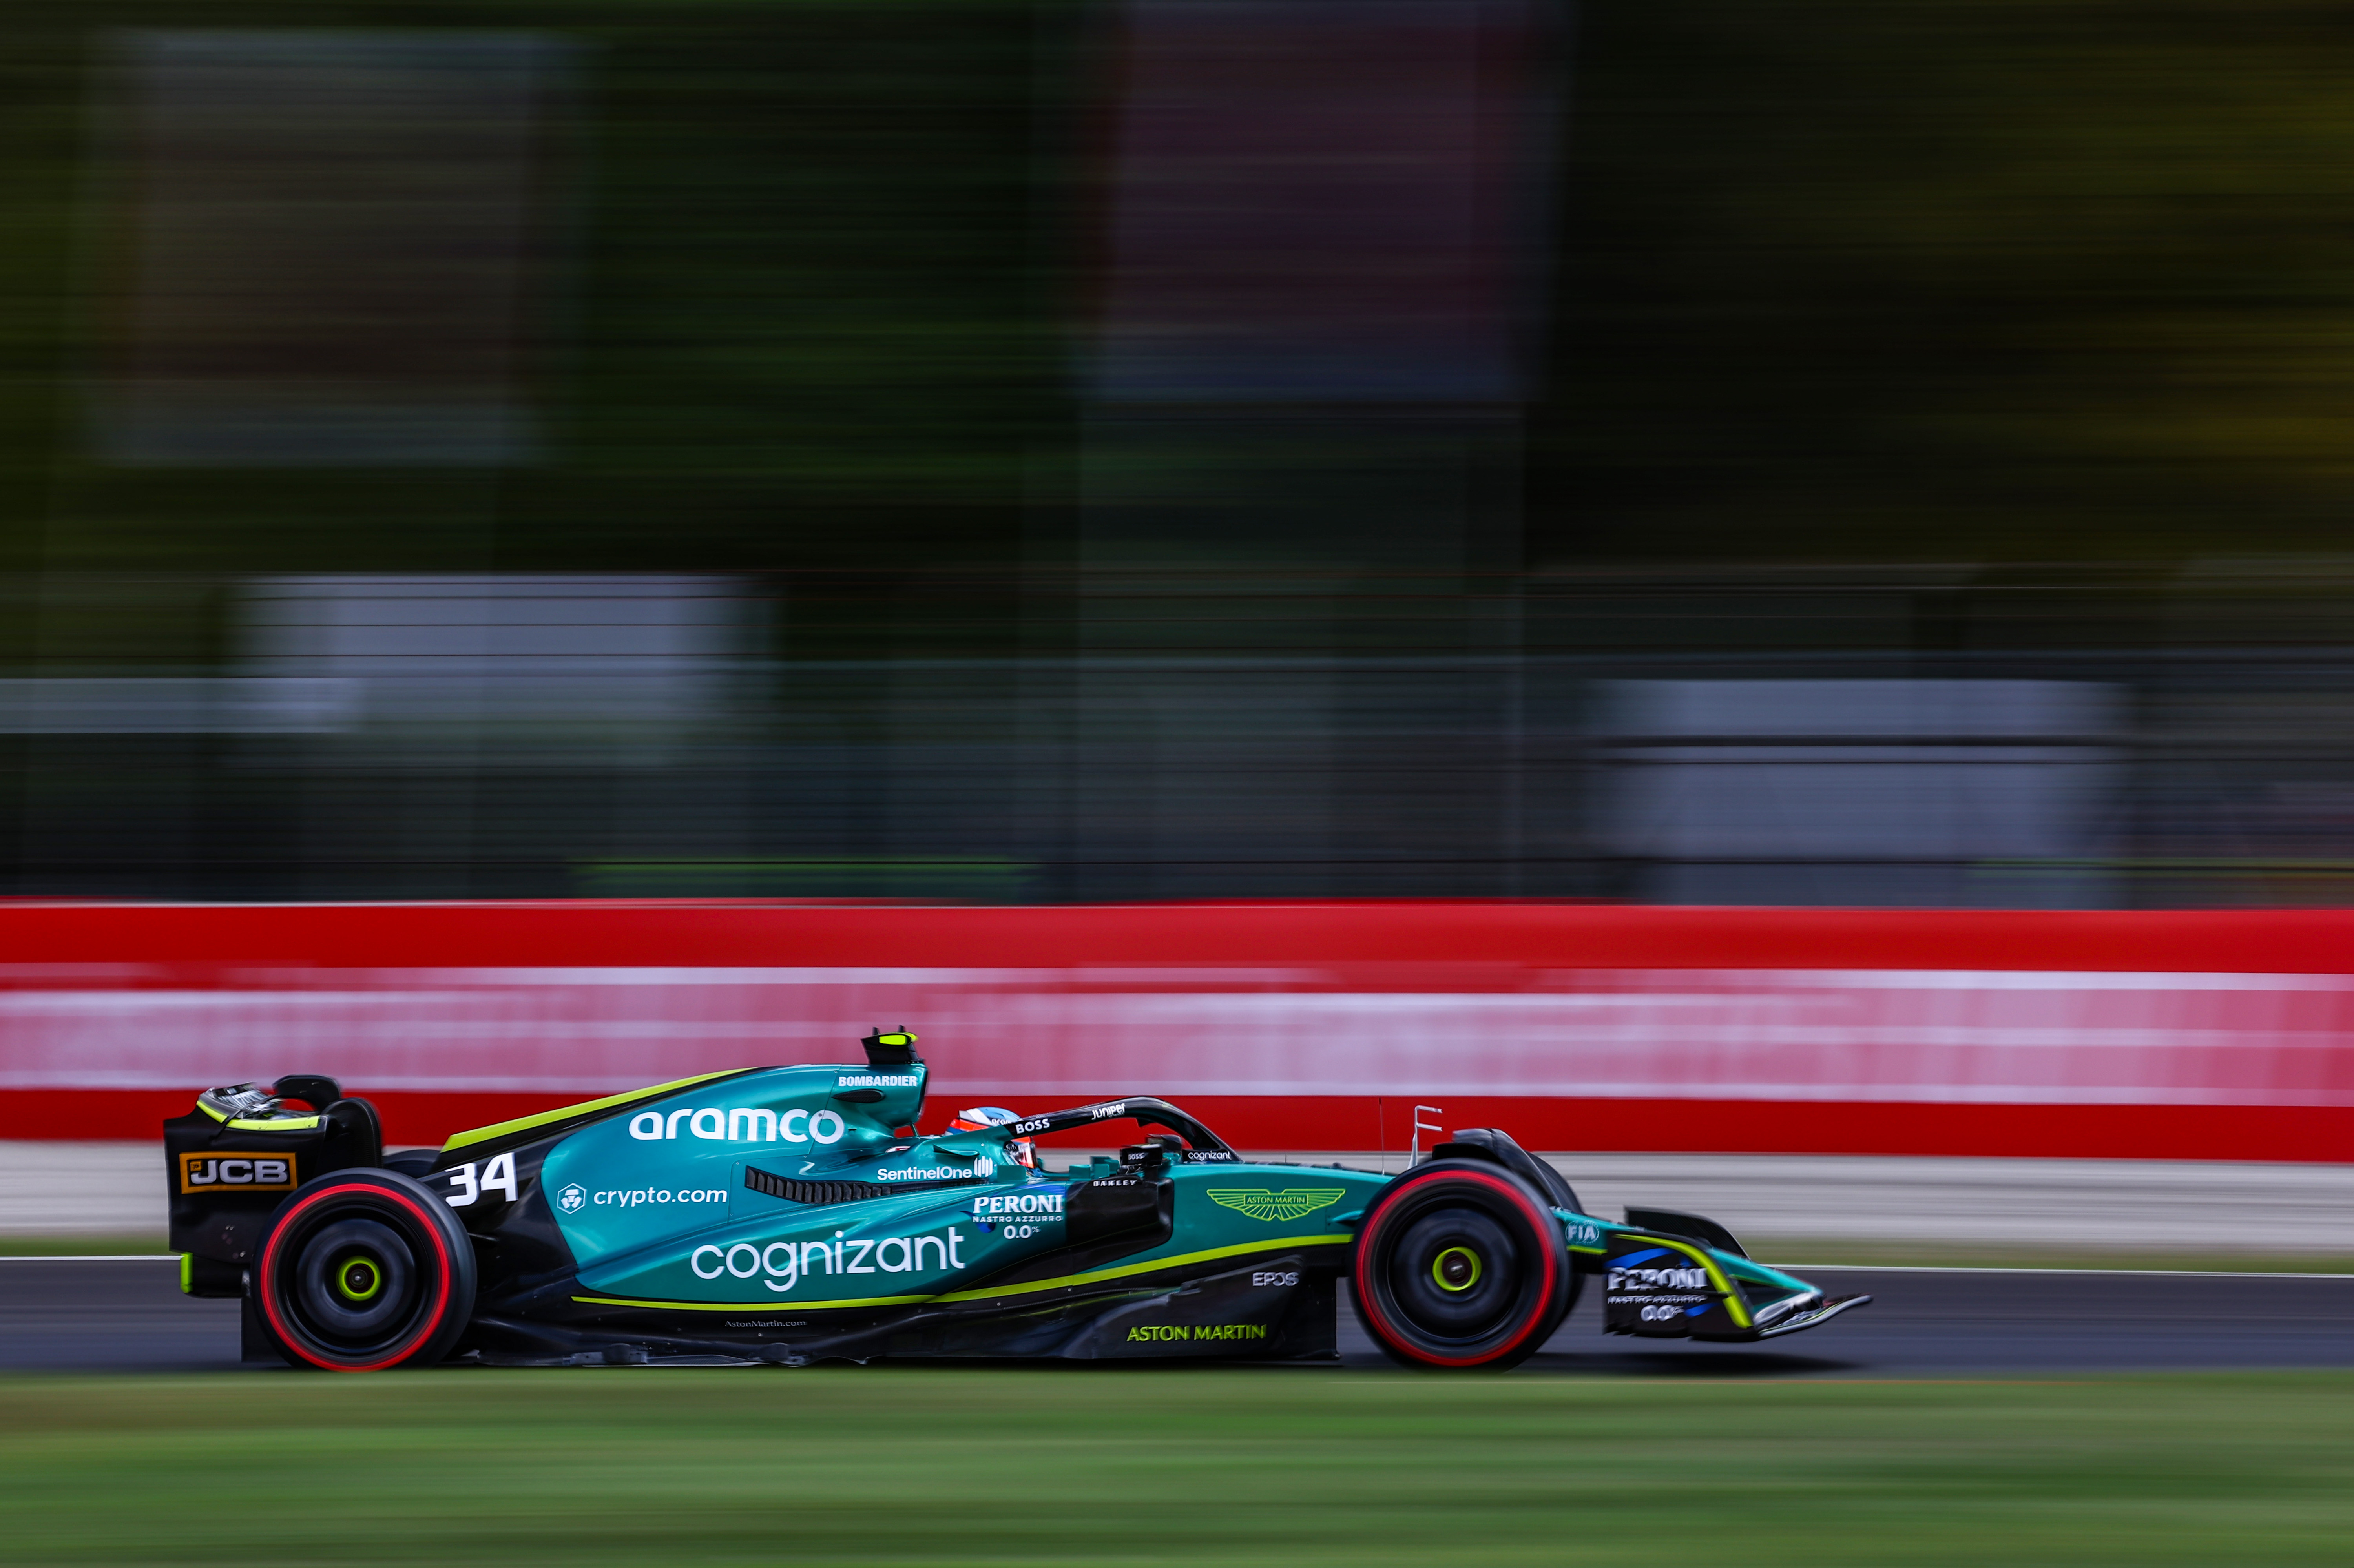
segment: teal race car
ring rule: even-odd
[[[1032,1117],[984,1107],[934,1136],[916,1136],[928,1076],[911,1033],[875,1032],[861,1063],[758,1068],[706,1075],[464,1132],[440,1150],[384,1153],[376,1110],[322,1075],[205,1090],[192,1114],[165,1122],[172,1240],[189,1295],[242,1298],[248,1356],[355,1372],[463,1358],[504,1365],[786,1363],[882,1358],[1310,1359],[1333,1357],[1341,1279],[1367,1331],[1391,1358],[1418,1367],[1510,1367],[1544,1345],[1590,1279],[1600,1283],[1608,1333],[1749,1342],[1814,1327],[1869,1298],[1837,1298],[1747,1257],[1724,1228],[1697,1216],[1638,1208],[1617,1223],[1588,1214],[1560,1174],[1493,1129],[1463,1130],[1403,1173],[1244,1160],[1193,1117],[1157,1097],[1124,1097]],[[1056,1171],[1035,1140],[1099,1128],[1120,1150]]]

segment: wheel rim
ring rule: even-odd
[[[1396,1235],[1387,1267],[1390,1298],[1398,1312],[1420,1335],[1451,1345],[1468,1345],[1485,1339],[1521,1310],[1521,1249],[1505,1226],[1481,1209],[1450,1203],[1427,1209],[1407,1220]]]
[[[329,1214],[293,1243],[281,1267],[283,1302],[292,1328],[337,1360],[365,1360],[390,1350],[413,1332],[421,1315],[429,1309],[423,1277],[408,1238],[388,1219],[345,1210]]]
[[[369,1301],[381,1292],[384,1283],[384,1272],[373,1257],[355,1254],[338,1261],[333,1267],[334,1287],[338,1296],[347,1302],[356,1305]]]
[[[1458,1294],[1474,1287],[1484,1271],[1482,1261],[1478,1254],[1468,1246],[1458,1245],[1440,1252],[1434,1261],[1432,1270],[1434,1281],[1441,1290]]]

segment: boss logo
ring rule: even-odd
[[[1256,1271],[1252,1276],[1253,1287],[1292,1287],[1298,1285],[1299,1277],[1298,1271]]]
[[[243,1191],[291,1191],[299,1184],[292,1155],[253,1152],[208,1152],[179,1154],[179,1192],[184,1194],[227,1188]]]

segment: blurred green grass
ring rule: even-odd
[[[99,1234],[0,1235],[0,1256],[157,1255],[170,1252],[166,1237],[159,1233]]]
[[[1652,1383],[1542,1376],[1425,1377],[1300,1369],[875,1370],[799,1372],[447,1372],[358,1379],[283,1376],[0,1380],[0,1563],[2345,1563],[2354,1533],[2354,1373],[2205,1375],[2040,1383]]]

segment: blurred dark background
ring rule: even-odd
[[[215,899],[592,895],[1044,900],[1248,896],[1537,896],[1693,902],[2091,906],[2344,902],[2354,876],[2354,11],[2284,0],[2144,4],[1455,0],[249,5],[90,3],[0,11],[0,885],[14,894]]]

